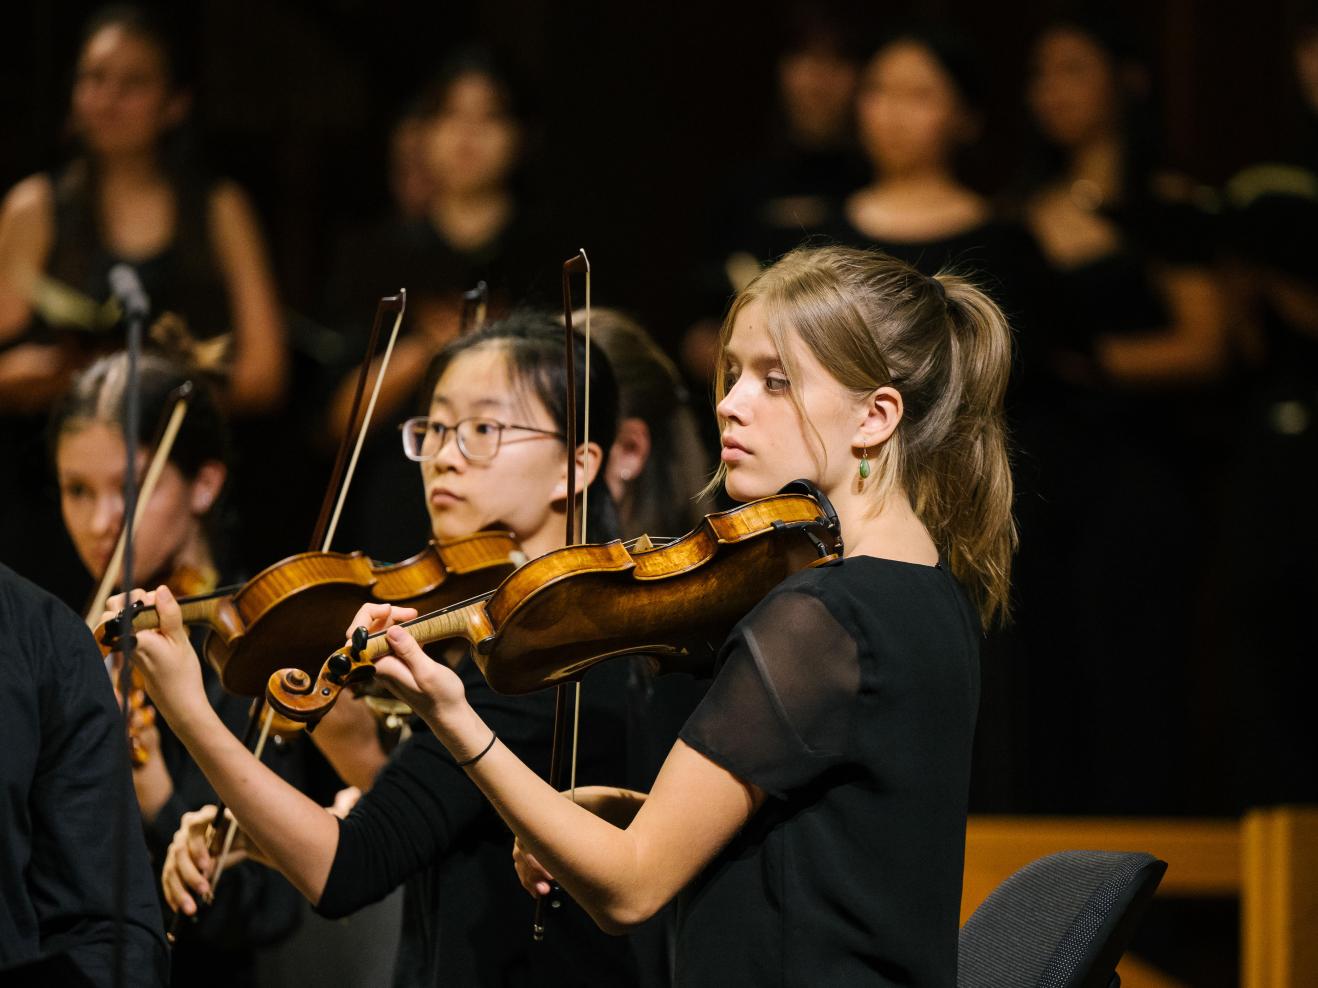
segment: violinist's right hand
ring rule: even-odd
[[[209,896],[211,888],[209,878],[213,871],[214,862],[209,853],[210,831],[215,818],[216,806],[210,805],[185,813],[167,852],[160,882],[170,909],[191,917],[197,913],[197,898]],[[255,856],[241,829],[238,829],[227,859],[226,867]]]
[[[626,829],[647,798],[647,794],[616,787],[600,786],[582,786],[560,794],[620,829]],[[535,898],[548,894],[553,877],[519,839],[515,839],[512,855],[515,869],[523,888]]]
[[[549,894],[553,877],[521,843],[519,839],[515,839],[512,855],[516,873],[524,889],[535,899]]]
[[[208,729],[219,722],[206,695],[200,662],[189,638],[178,603],[167,587],[161,585],[153,594],[138,590],[112,597],[102,620],[111,620],[132,600],[155,606],[159,619],[158,630],[139,630],[136,635],[135,661],[142,674],[148,693],[160,712],[185,742],[193,727]]]

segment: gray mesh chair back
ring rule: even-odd
[[[1088,851],[1068,851],[1044,857],[1019,870],[992,892],[967,921],[959,934],[957,988],[1113,988],[1120,983],[1115,968],[1168,865],[1149,854]]]

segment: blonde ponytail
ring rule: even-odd
[[[874,251],[829,247],[795,249],[766,270],[738,295],[725,320],[721,337],[726,345],[739,310],[755,300],[762,304],[768,328],[789,378],[795,377],[791,340],[800,339],[831,375],[860,397],[888,385],[901,392],[905,411],[896,433],[872,453],[877,482],[871,492],[877,504],[903,491],[976,604],[984,627],[1007,617],[1011,564],[1017,543],[1003,401],[1011,363],[1010,329],[998,306],[968,279],[946,272],[929,278],[902,261]],[[724,396],[723,348],[715,380],[716,399]]]

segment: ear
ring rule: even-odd
[[[605,478],[616,501],[627,483],[636,479],[644,469],[651,452],[651,435],[647,424],[640,418],[632,417],[621,420],[615,440],[610,450]]]
[[[853,436],[852,445],[858,449],[874,449],[890,438],[902,418],[904,407],[901,393],[888,385],[878,389],[869,396],[863,408],[864,418]]]
[[[594,441],[577,447],[576,460],[576,493],[578,494],[591,484],[597,475],[602,457],[602,448]],[[565,500],[567,495],[567,466],[565,461],[558,480],[551,495],[556,500]]]
[[[210,460],[201,466],[191,484],[190,501],[191,512],[199,517],[204,516],[215,506],[227,477],[227,468],[220,461]]]

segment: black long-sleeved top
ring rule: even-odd
[[[626,940],[603,935],[584,912],[564,895],[562,908],[549,911],[545,941],[535,945],[531,939],[533,903],[518,882],[511,861],[512,836],[485,798],[423,724],[419,726],[340,826],[337,854],[316,911],[330,917],[343,916],[380,899],[400,885],[405,887],[403,927],[394,981],[398,986],[467,985],[602,986],[634,984],[635,974]],[[625,664],[616,662],[600,666],[584,680],[578,784],[619,782],[625,770]],[[552,690],[516,698],[492,692],[469,659],[458,668],[471,704],[514,752],[543,777],[548,773],[554,702]]]
[[[113,980],[116,855],[126,855],[123,936],[125,984],[133,987],[167,984],[167,957],[160,912],[130,781],[124,729],[98,649],[79,617],[53,597],[0,564],[0,794],[0,982],[7,984],[111,985]],[[127,828],[121,845],[114,844],[116,807],[128,801]]]
[[[238,988],[255,983],[255,949],[284,940],[297,926],[301,914],[300,895],[278,872],[248,861],[226,869],[212,903],[203,907],[196,920],[182,923],[171,959],[173,983],[203,988],[212,984],[221,988]],[[152,819],[143,821],[154,873],[159,874],[167,851],[184,813],[217,802],[214,789],[167,724],[160,722],[161,754],[173,783],[173,793]],[[305,789],[310,779],[309,767],[321,759],[304,736],[287,743],[271,738],[262,760],[291,784]],[[211,704],[227,728],[239,738],[244,735],[251,699],[226,693],[209,666],[203,663],[206,692]],[[330,793],[318,792],[312,798],[327,799]]]

